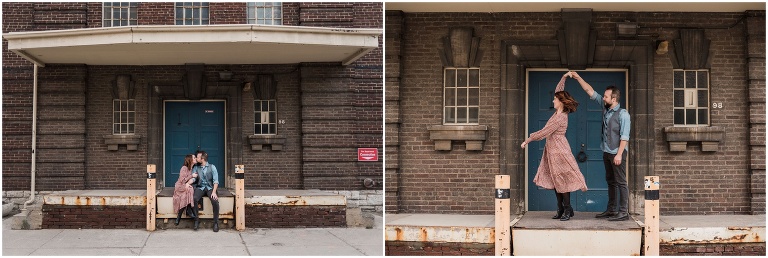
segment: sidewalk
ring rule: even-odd
[[[242,232],[225,228],[214,234],[210,229],[201,229],[196,232],[191,230],[159,230],[152,232],[139,229],[58,229],[28,230],[11,230],[9,217],[3,218],[2,256],[23,256],[178,256],[182,255],[205,256],[351,256],[383,256],[383,220],[381,215],[375,216],[376,225],[373,229],[359,228],[318,228],[296,229],[247,229]]]

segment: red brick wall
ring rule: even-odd
[[[178,66],[88,66],[88,85],[86,107],[87,134],[86,145],[87,155],[86,159],[87,163],[87,189],[146,189],[146,172],[148,145],[148,100],[147,83],[155,81],[165,81],[180,80],[184,67]],[[103,136],[113,134],[113,98],[110,90],[117,75],[130,75],[135,84],[136,127],[135,134],[142,136],[137,151],[127,151],[125,145],[120,145],[117,151],[108,151]],[[156,166],[163,167],[162,163]]]
[[[247,24],[247,13],[246,9],[247,3],[243,2],[209,2],[210,24]]]
[[[744,96],[747,96],[746,57],[745,25],[739,24],[730,29],[705,29],[705,37],[711,40],[710,51],[711,64],[710,85],[710,102],[723,102],[724,109],[710,109],[711,125],[725,129],[725,138],[716,152],[701,152],[701,144],[689,144],[686,152],[670,152],[662,128],[673,125],[672,108],[672,67],[669,55],[656,55],[654,62],[654,98],[656,138],[655,157],[655,172],[660,178],[662,186],[660,193],[661,210],[662,214],[742,214],[750,212],[748,146],[749,132],[748,123],[749,106]],[[689,27],[731,26],[737,22],[744,13],[718,13],[681,15],[670,13],[668,14],[644,15],[641,20],[649,23],[648,27],[664,27],[644,30],[639,33],[659,33],[663,39],[679,38],[677,24],[684,24]]]
[[[301,166],[301,129],[299,79],[298,65],[288,65],[262,66],[254,65],[252,66],[240,66],[233,69],[233,73],[247,77],[254,77],[260,73],[275,73],[274,78],[277,82],[277,119],[284,120],[285,124],[277,124],[278,135],[284,136],[286,141],[281,151],[272,151],[271,147],[264,146],[261,151],[253,151],[247,142],[242,148],[243,161],[246,165],[245,176],[245,189],[302,189]],[[242,125],[244,137],[254,134],[254,108],[252,90],[242,95]]]
[[[660,245],[660,255],[663,256],[738,256],[766,256],[766,248],[765,241],[761,243],[740,243],[718,244],[692,244],[670,245]]]
[[[388,201],[400,199],[399,208],[404,212],[460,213],[481,214],[492,211],[492,199],[488,193],[493,187],[493,176],[499,172],[499,62],[501,40],[556,40],[556,31],[562,28],[561,13],[404,13],[402,23],[393,26],[397,30],[390,34],[400,38],[387,39],[387,48],[397,52],[387,56],[387,79],[395,88],[386,90],[399,94],[399,98],[391,99],[387,96],[388,104],[400,104],[396,107],[387,107],[387,121],[400,121],[399,131],[387,131],[387,135],[397,134],[397,140],[391,144],[397,146],[398,156],[387,160],[399,163],[400,175],[398,189],[391,189],[386,193],[401,193],[396,197],[388,197]],[[711,40],[711,102],[724,102],[725,108],[713,110],[711,114],[712,125],[724,128],[726,137],[716,153],[702,153],[698,144],[690,144],[686,153],[670,153],[662,128],[672,125],[671,62],[668,55],[654,55],[653,85],[655,140],[655,167],[651,174],[660,176],[662,181],[661,214],[743,214],[751,211],[750,194],[749,104],[746,100],[748,85],[746,72],[747,62],[747,42],[744,23],[737,23],[744,13],[692,13],[684,15],[671,13],[593,12],[592,27],[598,34],[598,40],[616,40],[615,23],[626,20],[639,21],[640,29],[638,33],[643,35],[658,34],[661,41],[678,38],[679,28],[705,28],[706,37]],[[482,37],[480,48],[485,51],[481,65],[481,103],[480,124],[489,126],[489,134],[483,152],[466,152],[463,144],[453,144],[453,150],[448,152],[435,151],[427,130],[428,126],[440,124],[442,112],[442,67],[437,49],[450,27],[473,26],[475,36]],[[388,174],[387,179],[399,179]],[[398,171],[394,166],[388,173]]]
[[[51,205],[45,204],[42,209],[43,214],[42,225],[42,229],[141,229],[146,228],[146,206],[88,206],[66,205]]]
[[[144,2],[139,4],[137,11],[138,25],[175,25],[175,4],[172,2]]]
[[[385,246],[385,255],[388,256],[495,256],[495,244],[464,243],[448,243],[426,242],[412,242],[390,241],[386,241]]]
[[[245,209],[246,217],[246,227],[253,228],[298,228],[321,227],[346,227],[346,206],[268,206],[246,205]]]

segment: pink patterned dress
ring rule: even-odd
[[[525,142],[526,144],[532,141],[538,141],[546,138],[546,142],[538,170],[533,181],[536,185],[546,189],[553,189],[560,193],[572,192],[578,190],[586,191],[587,187],[583,175],[580,171],[573,155],[569,144],[565,136],[568,124],[568,113],[554,113],[542,130],[533,133]],[[564,87],[565,75],[556,88],[556,92],[562,91]]]
[[[192,178],[192,174],[190,170],[186,166],[182,166],[181,171],[180,169],[179,177],[175,185],[173,197],[173,205],[176,212],[190,204],[194,203],[194,199],[193,195],[195,189],[186,187],[186,182]]]

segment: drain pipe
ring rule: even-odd
[[[34,203],[35,199],[35,189],[36,167],[36,137],[37,133],[36,129],[37,121],[37,105],[38,73],[38,65],[34,63],[33,80],[33,96],[32,133],[32,140],[31,173],[31,185],[30,198],[25,202],[23,208],[20,210],[27,210],[27,205]]]

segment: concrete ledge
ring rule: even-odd
[[[245,190],[245,205],[266,206],[347,206],[345,195],[329,193],[318,190]]]
[[[476,243],[489,244],[494,244],[495,225],[493,215],[464,215],[442,214],[387,214],[387,220],[385,228],[385,241],[428,242]]]
[[[762,215],[702,215],[680,216],[660,216],[660,243],[663,245],[680,244],[704,244],[727,243],[765,243],[766,236],[765,221],[766,217],[763,213]]]
[[[85,206],[146,206],[147,202],[146,197],[146,190],[69,190],[67,191],[57,192],[46,195],[42,198],[45,205],[62,205]]]

